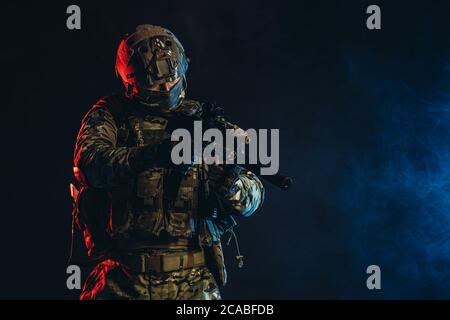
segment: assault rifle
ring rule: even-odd
[[[250,138],[245,130],[241,129],[239,126],[228,121],[224,118],[223,109],[214,104],[202,104],[201,109],[193,114],[189,114],[189,118],[188,122],[192,122],[192,118],[202,121],[204,127],[208,129],[211,128],[217,128],[223,133],[224,137],[227,129],[232,129],[239,137],[239,134],[247,146],[251,142]],[[264,180],[276,186],[282,190],[288,190],[292,184],[293,181],[291,177],[277,173],[273,175],[261,175],[261,168],[265,168],[261,163],[254,164],[250,164],[249,161],[245,161],[245,164],[240,164],[238,165],[252,172]],[[235,153],[235,159],[236,157],[236,151]]]

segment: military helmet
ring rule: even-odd
[[[186,86],[186,81],[185,77],[188,66],[188,61],[184,49],[179,41],[171,31],[161,27],[147,24],[145,25],[139,25],[134,33],[126,35],[124,39],[120,42],[117,52],[115,69],[117,74],[121,79],[126,89],[127,96],[136,96],[139,100],[150,103],[154,100],[161,101],[161,93],[156,93],[148,89],[151,85],[167,83],[181,78],[180,84],[183,88],[175,88],[176,94],[180,93]]]

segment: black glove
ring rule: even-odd
[[[223,185],[228,174],[227,170],[224,165],[217,164],[213,164],[208,166],[208,181],[210,188],[211,188],[216,191],[217,190]]]
[[[237,179],[239,179],[239,173],[241,169],[238,166],[229,164],[226,165],[222,164],[217,165],[210,165],[208,171],[208,183],[211,189],[216,192],[220,196],[226,198],[230,194],[234,194],[234,185]]]
[[[171,153],[173,142],[168,139],[164,139],[161,143],[157,144],[153,144],[147,145],[141,147],[137,147],[135,153],[131,156],[130,161],[131,166],[135,171],[139,173],[146,170],[151,167],[168,167],[172,165],[171,157]]]

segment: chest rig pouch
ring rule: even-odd
[[[139,174],[135,180],[134,190],[130,200],[131,208],[127,223],[116,229],[127,233],[131,232],[144,239],[164,235],[175,237],[191,237],[195,229],[194,220],[197,210],[198,186],[198,167],[194,166],[187,171],[177,183],[175,196],[170,199],[166,197],[168,187],[179,169],[170,163],[163,167],[153,167]],[[163,139],[170,139],[166,129],[169,120],[160,116],[148,115],[144,117],[129,117],[131,132],[134,136],[135,145],[141,146],[161,143]]]

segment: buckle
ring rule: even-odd
[[[143,273],[152,272],[160,273],[163,272],[170,272],[201,266],[205,263],[203,251],[196,251],[194,252],[180,253],[161,255],[151,255],[141,254],[134,258],[132,256],[128,256],[125,262],[134,265],[137,270]]]
[[[184,258],[181,258],[186,254],[170,254],[168,255],[162,255],[161,258],[161,271],[164,272],[169,272],[176,271],[182,269],[183,269],[183,265],[179,262],[184,260]]]

